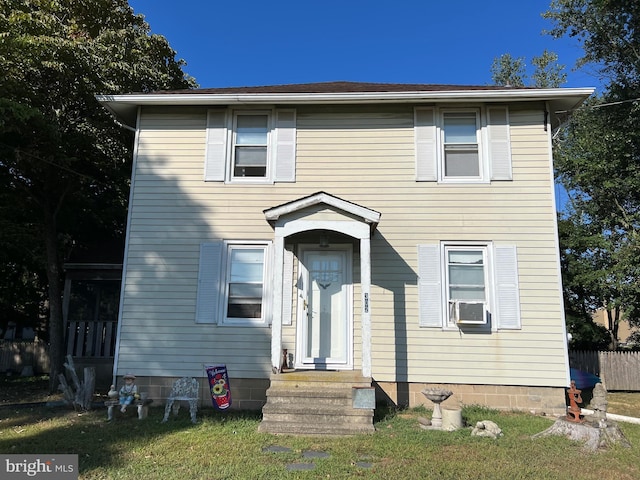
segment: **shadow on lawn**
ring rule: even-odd
[[[260,412],[232,412],[219,413],[210,408],[202,408],[198,413],[198,423],[191,424],[187,409],[181,409],[179,416],[171,416],[168,422],[161,423],[164,412],[164,406],[150,407],[148,417],[142,420],[138,420],[136,409],[131,409],[123,414],[119,410],[110,423],[106,419],[106,408],[96,408],[87,412],[77,412],[66,406],[60,407],[6,405],[0,407],[0,453],[41,454],[78,454],[80,471],[85,472],[97,469],[118,469],[130,462],[129,452],[162,441],[162,437],[182,431],[198,430],[197,439],[207,434],[202,429],[221,425],[233,419],[254,422],[257,426],[261,417]]]

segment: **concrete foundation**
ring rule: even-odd
[[[230,381],[232,404],[230,409],[239,410],[260,410],[266,401],[266,391],[269,385],[269,379],[241,379],[231,378]],[[171,391],[173,384],[179,377],[142,377],[136,376],[136,383],[139,391],[147,392],[148,398],[153,400],[153,406],[164,406],[167,398]],[[197,378],[200,386],[199,391],[199,406],[204,408],[213,407],[207,378]],[[117,378],[119,385],[121,382],[121,376]]]
[[[396,405],[411,407],[423,406],[431,410],[432,404],[424,396],[421,391],[428,388],[441,388],[452,391],[453,395],[441,404],[442,408],[449,408],[454,409],[463,406],[478,405],[499,410],[533,412],[537,414],[562,415],[566,413],[565,389],[561,387],[539,387],[496,385],[440,384],[420,383],[405,383],[377,382],[377,396],[379,400],[389,401]]]
[[[537,414],[562,415],[566,414],[565,389],[558,387],[538,387],[516,386],[413,383],[374,382],[376,386],[376,400],[389,402],[396,405],[412,407],[423,406],[431,410],[433,404],[420,392],[427,388],[441,388],[453,391],[453,395],[441,404],[442,409],[456,410],[463,406],[478,405],[500,410],[533,412]],[[266,402],[266,392],[270,384],[270,379],[246,379],[230,378],[232,401],[232,409],[241,410],[260,410]],[[153,400],[153,406],[163,405],[177,377],[136,377],[136,383],[140,391],[148,392],[148,397]],[[207,378],[198,378],[200,386],[199,395],[199,405],[205,408],[212,406]],[[116,380],[121,383],[121,377]],[[100,393],[107,394],[106,390]]]

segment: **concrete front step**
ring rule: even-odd
[[[279,434],[336,435],[348,435],[373,432],[373,409],[353,409],[353,387],[371,387],[371,379],[363,377],[359,372],[296,371],[271,376],[271,385],[267,392],[267,402],[263,408],[263,419],[258,431]]]
[[[267,404],[272,405],[283,405],[287,406],[295,404],[305,408],[311,408],[317,406],[348,408],[352,407],[353,402],[351,396],[344,395],[332,396],[314,395],[313,392],[306,391],[302,392],[283,392],[279,390],[269,392],[267,396]]]
[[[263,419],[275,421],[289,421],[308,422],[321,424],[336,423],[360,424],[372,423],[373,411],[368,409],[357,409],[334,406],[318,405],[314,407],[303,405],[268,404],[263,407]]]
[[[271,387],[287,386],[285,388],[304,388],[308,387],[319,388],[339,388],[366,387],[371,386],[371,377],[363,377],[360,373],[346,372],[333,372],[311,371],[296,371],[271,376]]]

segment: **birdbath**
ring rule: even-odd
[[[446,390],[439,388],[429,388],[431,389],[426,389],[421,392],[429,400],[434,403],[434,408],[431,420],[431,427],[438,429],[442,427],[442,415],[441,411],[440,404],[452,395],[454,393],[452,391]]]

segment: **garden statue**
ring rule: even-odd
[[[107,395],[110,400],[115,400],[119,395],[118,391],[115,389],[115,385],[111,385]]]
[[[607,393],[605,388],[602,383],[597,383],[593,390],[593,397],[591,401],[591,406],[594,411],[593,416],[594,420],[600,421],[601,420],[606,420],[607,408],[608,403],[607,398]]]
[[[577,404],[582,403],[581,390],[577,389],[574,381],[572,379],[570,389],[567,390],[570,405],[567,412],[566,419],[569,421],[579,423],[583,421],[581,415],[581,407]]]
[[[126,412],[127,406],[132,404],[136,400],[139,398],[137,387],[135,384],[135,376],[130,373],[126,373],[123,377],[125,383],[121,388],[119,392],[119,403],[121,406],[121,412]]]

